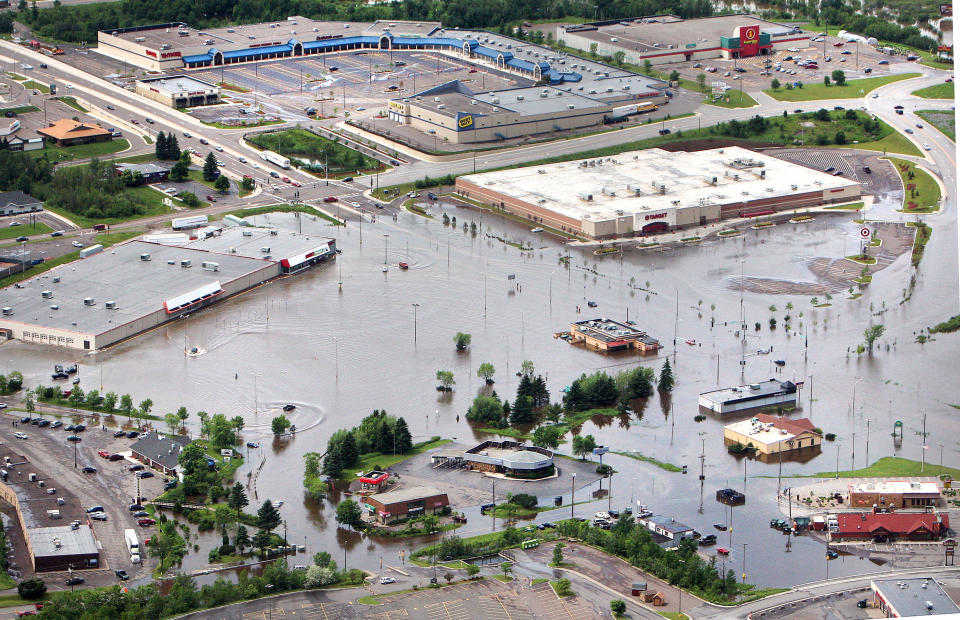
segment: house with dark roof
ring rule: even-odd
[[[42,202],[27,194],[19,190],[14,191],[0,192],[0,216],[15,215],[32,212],[38,212],[43,210]]]
[[[151,163],[137,164],[123,163],[119,163],[114,165],[115,173],[119,176],[128,170],[132,173],[139,173],[143,182],[147,184],[161,182],[167,180],[170,171],[166,167]]]
[[[166,475],[175,475],[179,467],[179,456],[184,447],[192,441],[187,436],[158,433],[151,433],[141,437],[132,447],[132,456],[145,465]]]

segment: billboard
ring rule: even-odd
[[[457,117],[457,131],[462,131],[472,129],[474,124],[474,119],[472,114],[465,114],[461,112],[458,112]]]
[[[760,29],[759,25],[753,24],[754,25],[740,26],[736,33],[740,40],[740,57],[756,56],[759,50]]]

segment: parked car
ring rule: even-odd
[[[65,583],[69,586],[79,585],[84,583],[84,578],[76,575],[67,579]]]
[[[132,431],[127,432],[127,437],[132,439],[137,437],[139,435],[138,431],[130,430]]]
[[[80,437],[76,435],[71,435],[67,437],[67,441],[74,442],[78,442],[82,441],[81,437]]]
[[[149,512],[143,510],[139,510],[139,511],[134,512],[132,516],[135,518],[140,518],[147,517],[151,516]]]
[[[28,237],[24,236],[20,236],[16,238],[17,243],[18,242],[24,242],[28,241]]]
[[[108,458],[109,461],[117,461],[125,459],[122,455],[118,454],[111,454]]]
[[[207,194],[209,195],[206,195],[206,199],[210,202],[216,202],[216,197],[211,194]]]
[[[122,437],[126,435],[126,432],[121,430],[120,430],[113,432],[113,436],[116,438]]]
[[[259,448],[259,444],[251,441],[246,443],[246,446],[250,448]]]
[[[327,203],[331,203],[339,201],[338,200],[338,198],[334,196],[329,196],[323,199],[323,201]]]
[[[396,579],[392,577],[385,576],[380,578],[379,581],[380,584],[383,585],[396,583]]]
[[[128,510],[132,512],[139,511],[141,511],[145,508],[139,503],[134,503],[129,506]]]
[[[104,507],[99,505],[95,505],[87,509],[86,512],[87,514],[98,512],[102,512],[104,511]]]
[[[141,527],[146,527],[155,525],[156,521],[154,519],[150,518],[142,518],[138,520],[138,525],[143,526]]]
[[[105,458],[105,459],[110,457],[111,453],[108,451],[104,450],[100,450],[97,452],[100,457]]]
[[[89,474],[93,474],[97,473],[97,469],[94,467],[90,466],[86,466],[82,469],[83,473]]]
[[[153,473],[149,471],[143,471],[136,474],[139,478],[143,479],[155,477]]]
[[[129,467],[129,470],[134,472],[143,470],[145,469],[144,465],[140,464],[136,464]]]
[[[57,420],[52,423],[51,428],[58,428],[62,426],[63,424],[61,421]]]
[[[115,575],[120,579],[124,581],[129,580],[130,576],[127,574],[125,570],[121,569],[116,569],[115,571]]]
[[[17,432],[14,434],[16,438],[24,440],[28,439],[27,435],[21,432]]]

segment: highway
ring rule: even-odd
[[[900,131],[919,122],[925,127],[908,136],[920,149],[925,142],[931,149],[924,152],[923,162],[939,176],[947,187],[956,187],[955,147],[949,139],[913,114],[915,109],[949,109],[953,101],[919,99],[909,94],[916,89],[943,82],[947,72],[916,65],[924,76],[882,86],[860,99],[825,100],[805,102],[779,102],[761,93],[750,93],[761,103],[751,108],[732,109],[702,105],[694,116],[571,139],[482,153],[474,157],[472,153],[415,160],[378,175],[377,184],[382,186],[414,181],[425,176],[457,175],[489,168],[520,164],[542,158],[575,153],[655,137],[661,127],[689,132],[723,121],[748,119],[757,114],[768,117],[798,110],[809,111],[836,106],[866,109]],[[246,145],[241,137],[251,129],[226,130],[204,125],[189,115],[146,99],[58,60],[7,41],[0,41],[0,53],[32,66],[28,78],[58,83],[62,94],[72,94],[85,100],[94,115],[131,133],[155,135],[157,131],[176,131],[182,148],[198,149],[203,155],[215,146],[223,147],[216,157],[224,161],[225,173],[237,180],[244,174],[251,174],[268,191],[246,199],[245,205],[254,206],[290,199],[294,190],[299,189],[301,201],[316,202],[331,194],[361,205],[360,193],[372,187],[373,177],[359,177],[352,183],[330,181],[329,185],[295,169],[283,170],[261,160],[256,149]],[[944,205],[948,208],[936,219],[939,225],[955,219],[954,196],[948,195]],[[302,188],[293,188],[267,177],[272,172],[303,184]],[[219,204],[204,210],[212,213],[237,207]],[[895,115],[893,107],[896,102],[906,107],[904,116]],[[332,129],[339,121],[332,119],[315,123]],[[270,195],[271,185],[278,185],[280,190]],[[144,123],[148,116],[156,122],[151,125]],[[47,69],[38,69],[40,62],[47,64]],[[209,142],[209,147],[199,143],[201,138]],[[351,207],[343,204],[343,208],[349,215]],[[283,126],[272,125],[270,131]]]

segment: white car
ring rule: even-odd
[[[396,583],[396,579],[392,577],[381,577],[378,582],[382,585],[391,584]]]
[[[177,196],[179,192],[176,188],[168,188],[162,192],[170,196]]]
[[[611,516],[608,512],[604,511],[599,512],[595,513],[595,518],[598,519],[604,520],[608,520],[612,517]]]
[[[251,167],[255,169],[259,169],[260,167],[258,163],[254,162],[252,164],[251,162]]]
[[[363,107],[359,107],[355,109],[358,111],[363,111],[367,108]]]
[[[873,93],[871,97],[875,99],[879,97],[879,94],[877,93]]]
[[[0,410],[5,409],[9,406],[5,403],[0,403]]]
[[[247,163],[247,161],[245,157],[241,156],[237,160],[241,163]]]
[[[77,241],[73,241],[72,244],[73,247],[78,248],[83,248],[84,246],[83,244]]]
[[[926,143],[925,142],[922,146],[925,151],[930,151],[931,149],[930,145]]]
[[[223,152],[223,147],[219,145],[215,145],[215,150],[219,152]]]
[[[27,435],[21,432],[16,432],[15,435],[16,438],[25,440],[29,438],[28,437]]]
[[[788,51],[791,52],[796,53],[800,51],[800,49],[795,47],[788,48]]]

